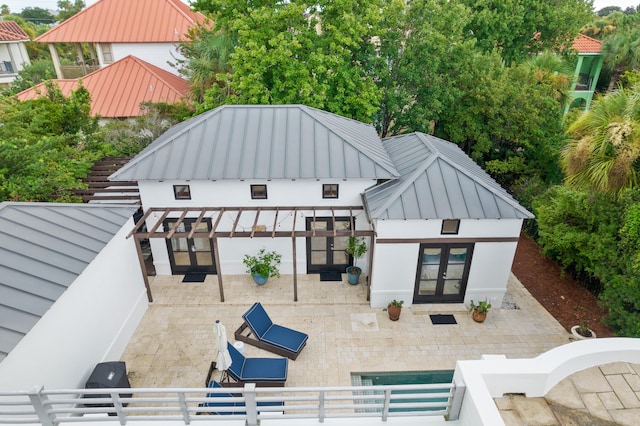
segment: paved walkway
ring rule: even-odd
[[[298,282],[298,302],[293,302],[293,283],[291,275],[271,280],[263,287],[256,286],[247,275],[224,276],[225,303],[220,302],[217,276],[207,276],[204,283],[181,283],[181,276],[152,277],[151,286],[154,300],[123,354],[132,387],[202,387],[211,362],[216,354],[213,326],[217,318],[226,326],[229,341],[233,343],[233,332],[242,323],[241,316],[255,301],[260,301],[275,322],[310,334],[309,342],[296,361],[290,361],[287,386],[350,386],[352,373],[365,372],[455,369],[456,360],[480,358],[482,354],[503,354],[510,358],[530,358],[557,346],[571,341],[571,336],[528,292],[512,274],[508,286],[507,309],[492,309],[484,323],[474,323],[462,304],[420,305],[404,308],[399,322],[391,322],[382,309],[371,309],[366,299],[366,285],[351,286],[345,282],[320,282],[316,276],[300,276]],[[532,398],[521,401],[511,396],[496,400],[508,425],[559,424],[608,424],[604,423],[565,423],[555,420],[549,423],[548,410],[555,414],[557,406],[572,410],[582,410],[627,424],[622,419],[631,416],[640,417],[632,397],[640,396],[639,366],[597,381],[601,388],[588,385],[594,380],[589,372],[581,372],[562,382],[548,394],[548,404]],[[452,313],[458,323],[451,325],[432,325],[429,314]],[[252,346],[246,346],[247,356],[276,356]],[[632,393],[617,391],[626,382]],[[620,371],[621,366],[612,370],[605,366],[600,371]]]
[[[613,363],[580,371],[560,382],[543,398],[526,398],[520,395],[510,395],[495,399],[497,405],[507,426],[532,425],[588,425],[597,426],[620,425],[637,426],[640,422],[640,364]]]

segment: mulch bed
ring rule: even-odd
[[[521,234],[512,269],[515,275],[527,289],[568,332],[572,327],[585,321],[598,337],[609,337],[614,336],[612,330],[601,322],[606,313],[600,306],[596,297],[571,277],[562,271],[561,267],[552,260],[542,254],[537,243],[524,234]]]

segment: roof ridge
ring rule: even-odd
[[[129,58],[133,59],[136,62],[142,67],[157,78],[162,81],[170,87],[170,89],[180,96],[185,96],[175,88],[172,83],[169,82],[167,77],[181,78],[163,69],[141,59],[133,55],[128,55],[120,60],[123,60]]]
[[[390,205],[397,200],[402,193],[412,184],[418,176],[425,172],[428,167],[435,162],[439,155],[439,151],[434,146],[431,152],[437,155],[430,156],[410,173],[399,178],[405,180],[399,186],[393,193],[391,197],[388,197],[386,201],[375,212],[382,212],[389,208]],[[396,135],[385,139],[388,140],[413,134],[417,136],[419,140],[423,141],[419,136],[420,132],[406,133],[408,134]],[[433,146],[429,142],[428,146]]]
[[[586,35],[582,33],[579,33],[579,36],[586,38],[592,41],[594,41],[600,44],[602,44],[602,41],[599,40]]]
[[[493,194],[509,204],[516,209],[530,213],[522,206],[503,188],[483,169],[472,160],[471,160],[480,170],[484,172],[491,181],[496,184],[498,188],[488,185],[481,185],[486,189]],[[432,147],[438,155],[437,157],[473,181],[480,183],[482,183],[465,169],[455,162],[451,161],[448,157],[444,155],[427,138],[431,137],[436,138],[445,142],[449,142],[434,136],[425,134],[421,132],[415,132],[421,140],[428,143],[429,147]],[[467,155],[455,144],[449,141],[458,149],[465,155]],[[506,198],[504,194],[508,195]]]
[[[188,20],[192,22],[193,23],[197,23],[197,21],[193,19],[189,16],[179,7],[174,3],[177,1],[181,1],[179,0],[165,0],[163,1],[167,2],[182,15]],[[196,13],[197,15],[197,12],[193,12]]]
[[[313,119],[322,123],[328,131],[334,134],[342,139],[351,146],[370,160],[377,164],[385,170],[393,175],[399,176],[399,174],[391,158],[389,158],[390,163],[393,167],[393,170],[389,170],[388,166],[381,163],[373,157],[372,157],[368,151],[363,151],[361,146],[355,146],[350,137],[345,137],[345,135],[327,124],[325,118],[324,114],[329,114],[357,124],[363,127],[372,128],[373,130],[373,127],[362,122],[319,109],[301,104],[297,104],[295,105]],[[389,156],[388,152],[377,135],[376,136],[382,145],[383,150],[386,154],[388,158]]]

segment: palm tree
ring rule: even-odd
[[[611,72],[611,80],[607,91],[612,92],[616,86],[617,82],[624,71],[640,67],[640,18],[633,16],[624,19],[615,32],[605,38],[603,42],[604,64],[605,69]]]
[[[616,194],[627,188],[637,187],[640,180],[640,83],[628,89],[620,88],[616,91],[599,98],[593,103],[591,109],[579,116],[577,120],[569,126],[568,132],[572,140],[564,149],[561,155],[563,166],[567,175],[567,184],[588,186],[601,192]]]

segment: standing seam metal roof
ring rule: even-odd
[[[303,105],[225,105],[172,127],[116,173],[110,176],[110,180],[168,180],[259,179],[355,178],[388,179],[397,177],[398,173],[374,128],[363,123]]]
[[[35,203],[18,203],[2,202],[0,206],[0,363],[82,272],[136,211],[137,207],[79,204]]]
[[[189,6],[178,0],[100,0],[67,20],[38,37],[33,41],[51,43],[80,43],[84,42],[113,43],[172,43],[182,41],[190,28],[198,23],[204,23],[206,19],[202,14],[192,11]]]
[[[365,199],[371,218],[384,219],[436,219],[497,218],[533,218],[532,214],[520,205],[494,180],[456,145],[438,138],[420,132],[387,138],[383,142],[401,175],[398,180],[388,182],[365,191]]]
[[[82,78],[82,85],[91,93],[91,115],[97,115],[107,118],[136,117],[144,114],[139,105],[144,102],[160,102],[173,103],[187,99],[189,86],[187,81],[147,62],[133,56],[129,55],[122,59],[89,74]],[[16,94],[17,98],[22,101],[33,99],[46,95],[47,89],[44,82]],[[71,92],[80,86],[79,80],[71,79],[55,80],[64,96],[70,96]]]

